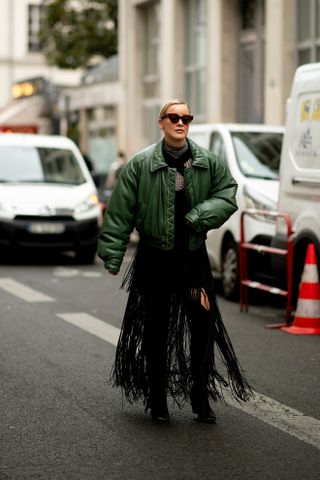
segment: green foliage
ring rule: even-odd
[[[117,0],[45,0],[44,5],[44,17],[40,37],[48,63],[63,68],[72,69],[80,67],[90,67],[95,56],[106,58],[117,52]]]

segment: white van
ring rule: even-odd
[[[278,198],[278,173],[284,128],[280,126],[273,126],[242,124],[199,124],[190,126],[189,137],[201,146],[207,148],[226,161],[233,176],[238,184],[237,201],[239,209],[223,226],[218,229],[209,231],[207,238],[207,247],[212,269],[214,276],[221,279],[223,293],[226,298],[233,299],[237,297],[239,285],[239,263],[240,219],[241,212],[246,208],[254,208],[266,210],[275,210]],[[267,217],[251,217],[247,216],[245,224],[246,240],[270,246],[271,240],[275,233],[275,222]],[[255,259],[249,263],[254,266],[253,275],[264,273],[270,270],[270,258],[268,266],[265,264],[266,258],[250,252],[250,257]]]
[[[67,251],[72,250],[81,263],[93,263],[96,252],[98,230],[101,223],[101,211],[98,200],[96,188],[80,151],[70,139],[60,136],[45,136],[34,134],[0,134],[0,251],[28,248]]]
[[[293,81],[290,97],[287,103],[287,116],[280,170],[280,181],[278,210],[289,214],[292,222],[294,234],[294,254],[293,297],[296,301],[299,283],[304,264],[308,243],[315,242],[319,266],[320,248],[320,63],[302,65],[296,71]],[[275,246],[284,247],[287,240],[285,223],[279,219],[277,225],[276,236],[272,243]],[[276,255],[273,259],[273,266],[278,276],[285,277],[285,263]]]

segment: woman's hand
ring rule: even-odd
[[[191,229],[195,228],[194,227],[193,224],[190,220],[186,219],[185,218],[184,222],[187,227]]]

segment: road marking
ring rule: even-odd
[[[83,277],[90,278],[100,278],[102,277],[102,273],[101,272],[91,271],[84,271],[82,274]]]
[[[58,267],[53,270],[53,275],[57,277],[67,278],[74,277],[79,275],[80,271],[79,269],[67,268],[62,267]]]
[[[92,315],[80,312],[81,313],[67,313],[57,314],[58,317],[106,341],[116,346],[118,341],[120,330],[117,328],[103,321],[98,319]]]
[[[288,434],[319,449],[320,449],[320,420],[306,415],[299,411],[291,408],[271,398],[267,397],[255,392],[255,397],[248,402],[239,404],[228,393],[228,397],[226,400],[228,404],[239,409]]]
[[[78,269],[61,267],[58,267],[53,270],[53,274],[55,277],[66,278],[72,278],[78,276],[90,278],[99,278],[103,277],[101,272],[93,271],[86,271]]]
[[[0,280],[0,288],[30,303],[43,302],[50,302],[55,301],[55,299],[29,287],[10,278],[2,277]]]
[[[237,408],[282,431],[302,441],[320,449],[320,420],[303,414],[303,413],[278,402],[273,399],[255,392],[255,397],[246,403],[234,400],[230,393],[226,392],[226,402],[231,406]],[[119,329],[86,313],[65,313],[63,314],[58,314],[59,317],[116,346],[120,333]]]

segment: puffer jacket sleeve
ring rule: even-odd
[[[211,153],[210,158],[210,191],[209,198],[203,202],[196,205],[189,211],[185,218],[191,222],[195,231],[200,232],[207,232],[208,230],[218,228],[225,223],[232,214],[238,209],[236,199],[237,188],[238,186],[235,180],[232,176],[226,163]]]
[[[120,269],[125,252],[132,232],[135,225],[137,197],[137,186],[138,182],[134,159],[123,168],[110,200],[99,236],[98,243],[98,256],[103,260],[105,268],[112,272],[117,273]]]

